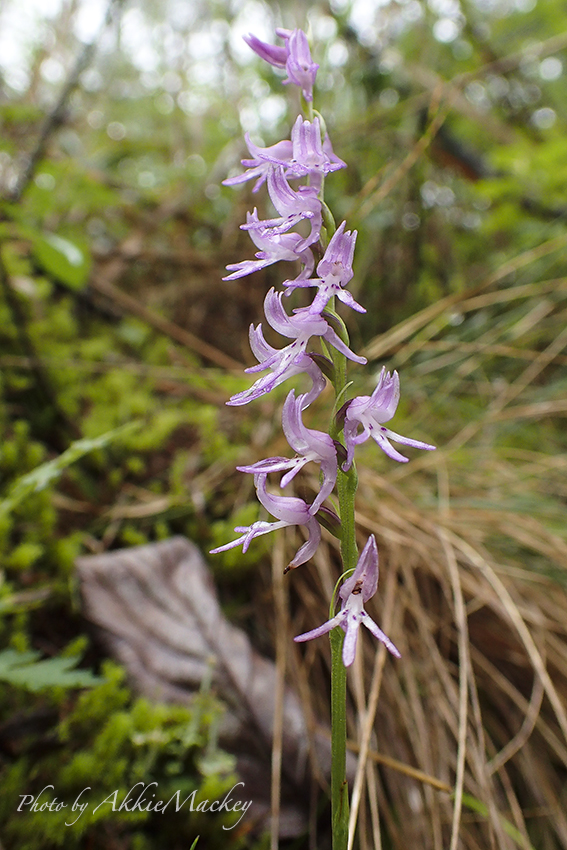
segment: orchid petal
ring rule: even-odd
[[[353,361],[363,365],[367,363],[367,359],[365,357],[354,354],[330,326],[324,335],[322,335],[325,340],[348,358]]]
[[[437,448],[430,444],[425,443],[425,442],[404,437],[389,429],[384,429],[387,437],[401,444],[424,450],[434,450]]]
[[[361,595],[364,603],[374,595],[377,589],[379,570],[379,563],[378,552],[374,535],[370,535],[366,544],[358,560],[354,573],[343,583],[339,592],[340,597],[345,603],[349,596],[353,594],[356,588]]]
[[[291,82],[300,87],[304,96],[307,101],[313,101],[313,87],[319,66],[312,61],[306,34],[301,29],[294,29],[287,41],[288,55],[286,63],[286,68],[288,76],[284,83]]]
[[[310,101],[314,98],[312,93],[317,71],[319,67],[312,59],[306,34],[300,29],[289,30],[278,28],[275,33],[286,41],[284,47],[273,45],[262,41],[252,34],[244,36],[245,42],[263,59],[274,66],[286,69],[288,75],[283,84],[293,83],[301,88],[306,101]]]
[[[361,622],[377,639],[383,643],[390,652],[390,653],[401,659],[401,655],[399,651],[393,643],[386,635],[376,624],[370,616],[364,611],[361,614]]]
[[[345,631],[345,639],[344,639],[342,656],[345,667],[352,665],[355,659],[358,631],[360,623],[358,614],[354,611],[349,613],[343,620],[342,627]]]
[[[306,524],[309,531],[309,538],[300,548],[292,560],[288,565],[287,569],[294,569],[311,559],[320,544],[321,538],[321,528],[315,517],[312,517]]]
[[[341,618],[338,614],[337,616],[329,620],[325,623],[307,632],[294,637],[294,642],[303,642],[314,639],[328,633],[341,624]]]
[[[289,52],[287,48],[269,44],[262,41],[252,34],[243,36],[244,40],[252,50],[263,59],[269,63],[277,67],[284,68],[286,63]]]

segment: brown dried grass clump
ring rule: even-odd
[[[406,466],[392,465],[371,445],[360,453],[357,517],[361,546],[372,532],[379,544],[381,576],[379,591],[368,610],[403,653],[398,663],[366,633],[349,678],[351,746],[361,754],[354,792],[359,847],[432,850],[541,849],[567,848],[567,543],[563,519],[567,458],[560,418],[567,410],[563,379],[567,278],[534,284],[514,281],[500,291],[488,291],[493,280],[471,293],[441,301],[369,344],[367,352],[374,360],[389,353],[388,368],[402,367],[402,396],[407,407],[399,412],[393,427],[409,435],[437,442],[437,452],[413,457]],[[277,643],[282,672],[285,650],[314,729],[328,714],[329,648],[323,639],[289,651],[291,637],[327,619],[329,596],[340,569],[336,541],[328,537],[312,567],[295,572],[286,586],[275,576]],[[289,587],[293,596],[293,622],[288,622],[282,603]]]

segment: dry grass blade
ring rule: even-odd
[[[456,623],[458,630],[459,662],[459,726],[457,764],[454,806],[450,850],[456,850],[459,837],[459,828],[461,815],[466,749],[467,727],[468,689],[469,668],[470,664],[468,645],[468,631],[463,596],[455,554],[445,532],[441,532],[440,537],[450,575],[455,605]]]
[[[359,847],[364,850],[379,825],[380,837],[373,844],[398,850],[419,846],[420,850],[534,850],[567,850],[564,777],[567,758],[567,537],[565,526],[567,449],[560,417],[565,417],[566,310],[567,278],[535,280],[536,270],[548,276],[567,240],[564,232],[512,258],[467,292],[446,296],[369,343],[365,352],[371,360],[391,353],[390,369],[404,365],[401,405],[391,426],[403,434],[439,444],[436,453],[408,452],[410,463],[393,465],[369,442],[358,453],[359,485],[356,519],[362,545],[370,532],[376,535],[384,581],[368,610],[389,633],[403,655],[399,664],[362,641],[351,697],[351,727],[360,737],[360,755],[353,790],[349,846],[355,848],[355,818],[360,810]],[[327,616],[323,586],[331,586],[340,569],[335,543],[328,540],[317,578],[305,571],[294,575],[299,611],[309,608],[309,622],[322,622]],[[327,648],[315,643],[302,651],[311,688],[303,693],[313,717],[326,716]],[[317,479],[305,479],[307,488],[317,489]],[[376,199],[371,189],[364,202]]]
[[[369,749],[367,753],[368,759],[373,761],[377,764],[381,764],[399,772],[422,783],[444,792],[451,793],[453,789],[448,784],[415,768],[373,750]],[[347,741],[347,748],[356,754],[360,754],[360,745],[352,741]]]
[[[534,681],[534,685],[529,705],[521,728],[517,735],[507,743],[507,745],[490,761],[490,766],[492,773],[496,772],[516,753],[521,749],[534,730],[541,708],[544,693],[542,681],[537,676]]]
[[[560,235],[520,254],[512,260],[506,263],[471,290],[466,292],[447,296],[400,323],[386,333],[377,337],[368,344],[363,352],[369,361],[377,359],[404,343],[415,333],[448,310],[477,295],[504,279],[509,275],[551,253],[564,247],[567,242],[567,235]]]
[[[356,775],[352,794],[349,821],[349,829],[348,846],[349,850],[353,847],[354,837],[358,813],[362,792],[362,785],[365,772],[369,746],[376,713],[382,678],[382,674],[386,658],[386,646],[380,645],[376,650],[374,667],[371,688],[368,701],[368,706],[364,718],[361,733],[361,742]],[[395,580],[397,575],[392,570],[388,575],[385,594],[387,615],[384,621],[384,628],[388,633],[393,617]]]
[[[543,684],[546,693],[553,707],[563,735],[567,741],[567,713],[563,703],[548,673],[541,655],[536,646],[517,605],[504,585],[488,562],[469,544],[456,535],[450,534],[450,538],[456,547],[462,551],[474,566],[480,569],[494,589],[498,603],[494,602],[502,607],[514,626],[524,646],[532,664]]]

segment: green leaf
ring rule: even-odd
[[[20,652],[10,649],[0,652],[0,680],[8,683],[34,692],[50,687],[76,688],[93,686],[103,681],[88,671],[73,669],[80,660],[78,656],[70,657],[59,657],[43,660],[37,660],[40,654],[34,651]]]
[[[505,833],[523,850],[536,850],[531,843],[527,843],[523,834],[508,820],[500,815],[500,822]],[[462,798],[463,805],[485,818],[488,819],[488,807],[481,801],[469,794],[463,793]]]
[[[64,452],[58,457],[41,465],[35,469],[17,479],[12,486],[10,493],[4,500],[0,501],[0,517],[12,511],[26,498],[30,495],[41,491],[51,482],[59,477],[67,467],[85,455],[95,450],[105,447],[112,442],[135,428],[139,427],[141,423],[137,421],[119,427],[94,438],[84,438],[76,441]]]
[[[73,242],[54,233],[44,233],[33,236],[32,248],[35,259],[38,264],[46,273],[74,290],[81,290],[87,281],[91,265],[91,259],[85,248],[80,248]]]

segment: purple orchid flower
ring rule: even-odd
[[[317,191],[314,187],[302,186],[296,191],[290,187],[284,175],[284,169],[280,166],[274,166],[267,176],[269,195],[280,217],[272,219],[247,223],[240,228],[245,230],[261,229],[266,236],[279,235],[285,233],[305,219],[311,220],[311,231],[308,237],[297,244],[295,252],[300,253],[319,239],[322,225],[322,205],[317,196]]]
[[[290,30],[278,28],[275,33],[286,41],[285,48],[263,42],[252,34],[243,37],[247,44],[264,60],[277,67],[286,68],[288,76],[283,82],[285,84],[292,83],[300,87],[304,96],[307,101],[313,101],[313,87],[319,66],[312,61],[308,42],[306,34],[300,29]]]
[[[256,177],[259,178],[252,191],[256,192],[264,182],[274,166],[283,166],[286,170],[286,177],[295,178],[309,175],[311,179],[311,186],[319,191],[321,187],[322,176],[345,167],[346,163],[335,155],[327,133],[322,143],[319,118],[315,118],[313,123],[298,116],[293,128],[291,140],[284,140],[267,147],[257,146],[252,142],[248,133],[245,134],[245,140],[252,158],[240,160],[248,170],[242,174],[224,180],[223,185],[231,186],[240,184]]]
[[[390,439],[402,444],[425,450],[435,450],[435,446],[402,436],[384,427],[383,423],[389,421],[395,414],[400,398],[399,376],[395,370],[391,375],[383,366],[376,388],[371,396],[360,396],[351,401],[346,411],[344,429],[347,452],[347,459],[342,468],[346,473],[352,464],[355,446],[372,437],[381,449],[392,459],[405,463],[408,459],[399,453],[390,443]],[[358,425],[364,429],[358,434]]]
[[[266,394],[286,380],[299,374],[305,373],[312,379],[312,389],[302,397],[304,409],[321,394],[326,384],[325,378],[322,372],[311,357],[303,351],[296,348],[292,345],[280,350],[269,345],[264,338],[261,325],[255,328],[252,324],[249,335],[251,348],[259,363],[258,367],[251,367],[244,371],[271,369],[270,373],[260,378],[248,389],[234,395],[226,403],[231,406],[241,406]]]
[[[251,373],[272,369],[272,374],[259,378],[251,388],[235,395],[226,403],[230,405],[243,405],[269,392],[286,379],[302,372],[306,372],[312,377],[313,387],[310,393],[304,397],[303,406],[307,407],[320,393],[325,385],[325,380],[319,368],[306,352],[306,348],[311,336],[320,336],[350,359],[362,364],[366,363],[366,359],[355,354],[346,346],[321,315],[310,315],[307,309],[298,310],[293,316],[288,316],[281,303],[282,293],[276,293],[272,287],[266,295],[264,303],[265,314],[269,324],[280,333],[295,341],[281,349],[276,349],[269,345],[264,338],[261,326],[250,328],[250,342],[252,350],[259,361],[257,366],[249,367],[244,371]]]
[[[326,135],[324,144],[321,140],[320,122],[316,116],[312,122],[299,115],[296,120],[292,130],[291,137],[293,153],[286,175],[291,178],[302,177],[310,174],[312,180],[312,184],[318,191],[321,187],[322,177],[329,173],[346,167],[346,163],[334,154],[330,141]]]
[[[378,553],[375,538],[371,534],[359,558],[353,574],[342,584],[339,595],[343,603],[338,614],[319,627],[295,637],[293,641],[302,642],[319,637],[340,626],[345,633],[342,656],[344,665],[348,667],[354,662],[359,628],[361,622],[396,657],[401,657],[400,653],[391,641],[364,610],[363,605],[376,593],[378,582]]]
[[[245,140],[252,158],[241,160],[241,164],[247,169],[244,173],[224,180],[223,185],[230,186],[239,185],[251,179],[258,178],[252,190],[255,194],[266,180],[268,175],[273,168],[274,164],[287,165],[291,161],[293,153],[292,141],[288,140],[283,140],[273,145],[264,148],[254,145],[251,141],[248,133],[245,133]]]
[[[285,39],[288,52],[286,67],[288,78],[282,82],[285,84],[292,83],[301,88],[305,100],[313,101],[313,88],[319,65],[313,62],[310,52],[307,36],[301,29],[296,29],[290,32],[277,28],[276,33]]]
[[[281,302],[283,295],[271,288],[266,295],[264,303],[265,314],[269,324],[282,335],[295,341],[281,349],[275,349],[266,343],[260,325],[255,329],[251,325],[250,334],[250,343],[254,353],[260,361],[257,366],[249,367],[244,371],[251,373],[271,369],[273,374],[259,378],[252,387],[232,397],[226,404],[231,405],[243,405],[263,395],[288,378],[301,372],[307,372],[313,377],[313,390],[304,400],[304,407],[319,394],[325,382],[319,368],[306,353],[306,348],[312,336],[319,336],[350,359],[362,364],[367,363],[366,358],[354,354],[345,344],[322,316],[309,314],[308,308],[297,310],[291,317],[286,313]]]
[[[309,277],[314,268],[314,257],[309,247],[299,247],[306,241],[297,233],[270,234],[265,229],[255,226],[260,224],[256,208],[252,213],[247,213],[247,223],[251,239],[260,250],[255,255],[257,259],[253,260],[247,260],[234,264],[229,264],[226,269],[232,272],[222,280],[235,280],[267,267],[281,260],[288,261],[301,260],[303,267],[298,275],[298,279]]]
[[[366,358],[353,353],[320,314],[311,314],[308,308],[299,308],[295,310],[292,316],[288,315],[283,307],[282,302],[283,293],[276,292],[273,288],[267,293],[264,304],[265,314],[270,326],[284,336],[302,341],[307,340],[312,336],[321,336],[326,342],[334,347],[349,359],[363,365],[367,362]],[[252,367],[251,371],[256,371],[258,367]]]
[[[352,265],[357,231],[345,231],[346,222],[343,221],[332,237],[322,258],[317,267],[318,278],[313,278],[306,280],[286,281],[283,285],[287,287],[284,294],[289,295],[296,287],[305,287],[318,286],[319,290],[309,309],[310,314],[321,313],[331,297],[336,295],[338,299],[358,312],[366,312],[366,309],[356,302],[351,293],[343,288],[353,277]]]
[[[267,492],[266,487],[267,474],[260,473],[255,475],[254,480],[258,499],[268,512],[278,520],[277,522],[258,521],[247,527],[238,526],[233,530],[242,535],[235,540],[209,551],[214,554],[234,548],[242,544],[245,553],[253,539],[280,528],[297,525],[305,525],[309,533],[308,539],[299,549],[286,569],[293,569],[308,561],[313,555],[321,541],[321,529],[315,517],[311,515],[309,505],[299,498],[275,496]]]
[[[284,404],[282,415],[283,431],[290,446],[298,455],[294,458],[274,457],[246,466],[236,467],[239,471],[256,474],[260,473],[285,472],[279,484],[283,489],[308,462],[313,461],[320,464],[323,480],[320,491],[310,508],[310,514],[315,515],[325,500],[333,491],[337,476],[338,467],[336,450],[334,442],[328,434],[308,428],[303,424],[301,413],[304,408],[304,396],[295,397],[295,391],[291,390]]]

